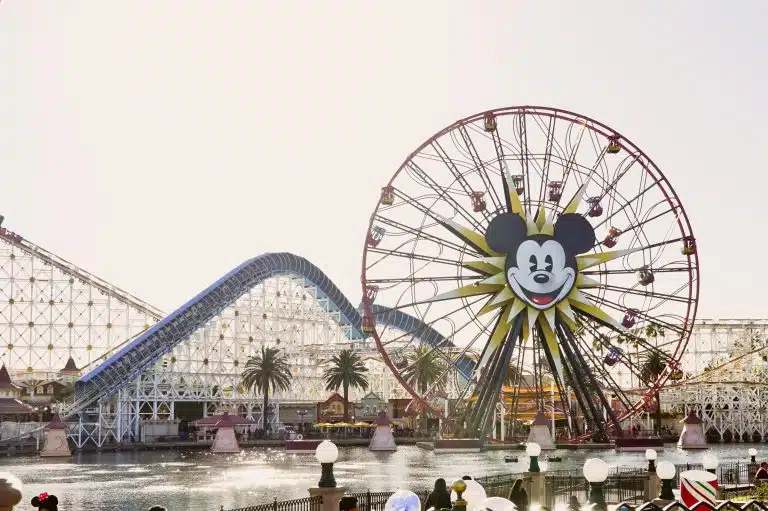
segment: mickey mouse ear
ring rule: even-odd
[[[558,219],[554,227],[554,238],[574,254],[581,254],[590,251],[595,243],[596,239],[593,227],[582,215],[570,213],[561,215]]]
[[[485,237],[489,247],[495,252],[504,253],[509,253],[514,251],[520,244],[527,234],[527,227],[525,221],[519,214],[503,213],[494,218],[490,223],[486,231]]]

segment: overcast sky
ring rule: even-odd
[[[356,304],[359,298],[360,259],[368,221],[382,187],[409,153],[438,130],[464,116],[493,107],[528,104],[556,106],[582,113],[612,126],[644,149],[670,179],[690,215],[702,262],[700,317],[767,317],[766,222],[768,83],[768,1],[528,1],[392,1],[388,2],[211,0],[4,0],[0,8],[0,211],[11,229],[80,266],[170,312],[244,259],[269,251],[292,251],[318,264]]]

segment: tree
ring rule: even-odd
[[[243,385],[247,390],[263,393],[263,426],[265,430],[269,430],[268,415],[268,401],[270,392],[287,391],[290,387],[292,377],[287,356],[279,348],[267,347],[262,346],[260,352],[247,360],[244,370],[241,376]]]
[[[666,366],[661,354],[658,350],[652,350],[646,357],[640,369],[640,376],[647,385],[651,385],[663,372]],[[658,389],[655,394],[656,406],[657,406],[655,424],[655,425],[658,434],[661,430],[661,414],[660,393]]]
[[[344,407],[344,414],[343,419],[345,423],[349,420],[348,402],[349,387],[358,388],[364,391],[367,390],[369,383],[366,375],[368,369],[360,358],[359,354],[351,349],[345,349],[325,362],[331,365],[324,373],[324,379],[327,391],[336,391],[341,387],[343,391]]]
[[[438,381],[445,369],[445,366],[439,357],[438,351],[428,346],[420,346],[413,349],[407,356],[407,367],[402,371],[402,375],[409,385],[417,388],[422,398],[426,396],[428,389],[432,384],[437,382],[438,391],[444,386],[444,380]],[[426,431],[426,422],[427,418],[426,411],[422,412],[423,427]]]

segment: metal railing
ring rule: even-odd
[[[719,464],[717,468],[717,476],[719,485],[727,487],[730,486],[743,486],[752,484],[759,465],[758,463],[744,462],[725,462]],[[672,484],[676,487],[679,486],[679,474],[684,471],[691,470],[704,470],[703,465],[699,464],[677,464],[675,477]]]
[[[604,484],[604,495],[607,502],[622,503],[617,511],[653,511],[657,509],[650,503],[642,504],[645,500],[645,485],[648,475],[645,468],[629,467],[617,467],[612,470]],[[589,499],[589,485],[580,471],[561,470],[544,473],[546,507],[552,509],[557,505],[568,504],[572,496],[582,505]],[[758,464],[731,462],[721,464],[718,468],[718,478],[722,497],[728,499],[752,495],[755,488],[744,488],[751,483]],[[485,489],[487,496],[508,497],[516,480],[522,479],[526,487],[529,482],[529,474],[511,473],[479,477],[475,479]],[[346,494],[357,498],[360,511],[383,511],[387,501],[394,491],[377,492],[365,491]],[[306,501],[312,499],[300,499],[292,501],[275,502],[230,511],[319,511],[319,508],[299,507]],[[703,470],[700,464],[676,464],[677,469],[673,485],[679,487],[679,473],[689,470]],[[423,504],[432,489],[414,489]],[[755,511],[768,511],[768,504],[759,506]],[[733,505],[735,510],[747,510],[749,506]],[[675,507],[683,511],[691,511],[680,503]],[[736,487],[722,487],[731,484]]]
[[[358,498],[358,507],[360,511],[383,511],[386,503],[389,498],[394,492],[373,492],[368,491],[364,492],[349,493],[346,495]],[[422,503],[427,501],[426,500],[430,491],[424,490],[414,492],[419,496]]]
[[[320,511],[322,503],[322,496],[314,496],[316,497],[311,497],[286,501],[279,501],[275,498],[273,502],[254,506],[233,509],[228,511]]]
[[[551,509],[558,504],[568,504],[571,498],[575,497],[582,504],[588,500],[589,494],[589,484],[580,472],[574,471],[557,471],[545,474],[545,490],[546,506]],[[603,488],[606,502],[642,502],[645,498],[645,483],[647,476],[644,470],[632,468],[618,467],[612,471],[605,482]]]

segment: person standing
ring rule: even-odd
[[[529,503],[528,496],[526,490],[522,486],[522,479],[517,479],[514,484],[509,496],[509,500],[515,505],[518,511],[528,511],[528,507]]]
[[[425,503],[424,508],[426,510],[433,508],[437,510],[444,509],[450,509],[452,506],[450,491],[449,493],[446,482],[442,477],[435,480],[433,491],[428,496]]]

